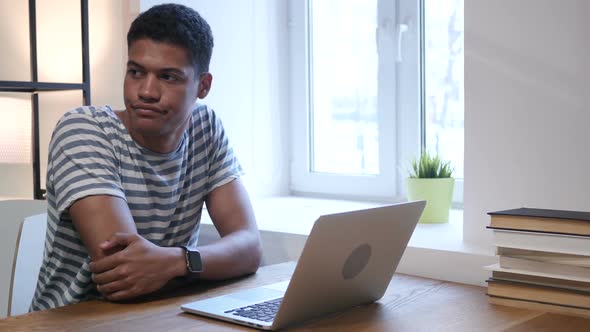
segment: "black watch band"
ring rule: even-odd
[[[186,266],[189,273],[191,274],[195,273],[199,273],[203,271],[201,256],[199,251],[195,249],[192,249],[186,246],[181,246],[185,251]]]

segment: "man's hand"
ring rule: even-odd
[[[184,263],[183,249],[160,247],[152,243],[138,234],[122,233],[116,233],[108,240],[100,244],[99,248],[106,253],[118,247],[122,247],[122,250],[91,263],[90,268],[93,273],[92,279],[96,284],[98,289],[108,300],[115,301],[128,299],[153,292],[161,288],[174,277],[184,275],[186,267]]]

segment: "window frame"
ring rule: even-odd
[[[379,81],[379,103],[378,117],[380,161],[380,176],[361,176],[310,172],[311,166],[311,118],[310,49],[309,0],[304,1],[289,1],[288,20],[290,45],[290,79],[291,161],[290,190],[292,194],[299,195],[385,201],[405,201],[406,193],[405,183],[411,159],[419,154],[424,146],[424,113],[422,89],[423,85],[423,10],[424,0],[378,0],[378,28],[375,38],[379,41],[379,34],[385,32],[384,39],[389,38],[390,45],[378,44],[379,52],[388,52],[396,58],[393,64],[385,64],[394,67],[385,69],[395,77],[384,85],[383,90],[391,89],[395,92],[393,96],[381,92],[383,81]],[[463,179],[456,179],[456,186],[453,201],[463,203]],[[399,34],[400,24],[407,24],[407,31]],[[388,101],[392,106],[385,112],[382,105]],[[401,44],[401,50],[396,46]]]

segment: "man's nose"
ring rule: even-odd
[[[139,89],[138,94],[140,98],[146,101],[155,101],[159,100],[161,95],[160,88],[158,80],[156,76],[149,73],[142,82]]]

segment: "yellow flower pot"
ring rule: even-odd
[[[407,178],[407,188],[408,198],[410,201],[421,200],[427,200],[426,206],[419,221],[421,223],[448,223],[454,185],[454,178]]]

